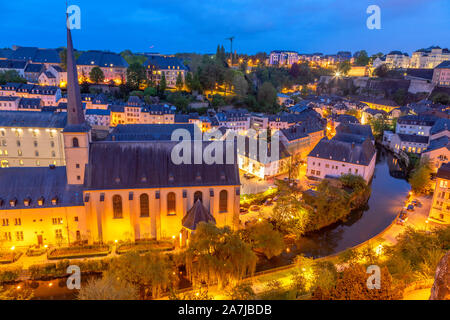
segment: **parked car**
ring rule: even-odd
[[[240,208],[240,214],[244,214],[248,213],[248,209],[244,208]]]
[[[409,204],[406,209],[408,211],[414,211],[414,205],[410,204]]]
[[[411,201],[411,204],[417,207],[421,207],[422,206],[421,202],[417,199],[413,199],[415,200]]]
[[[260,211],[260,207],[257,205],[252,205],[251,207],[250,205],[249,211],[255,212],[259,212]]]
[[[397,220],[397,224],[403,225],[408,219],[408,217],[407,212],[403,211],[399,216]]]
[[[264,206],[270,206],[274,203],[272,203],[272,199],[270,198],[269,198],[264,202]]]

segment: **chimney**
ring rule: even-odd
[[[352,141],[352,149],[354,149],[355,145],[354,141],[353,143]]]

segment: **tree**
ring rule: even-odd
[[[317,191],[313,194],[303,193],[303,199],[310,209],[307,231],[320,229],[331,224],[344,219],[350,211],[350,207],[348,195],[345,191],[331,183],[329,179],[323,179],[317,187]]]
[[[229,296],[231,300],[254,300],[256,299],[256,295],[251,285],[247,283],[243,283],[232,287],[229,291],[227,295]]]
[[[268,222],[264,221],[256,224],[248,229],[248,237],[253,249],[258,252],[262,252],[267,258],[267,259],[271,259],[272,257],[280,255],[283,250],[285,246],[282,235],[278,231],[274,230],[273,225]]]
[[[176,85],[175,85],[177,90],[180,91],[183,89],[184,85],[183,77],[181,72],[179,72],[176,80]]]
[[[99,67],[95,66],[97,67],[93,67],[89,74],[89,79],[93,82],[98,84],[103,82],[105,78],[103,71]]]
[[[26,79],[25,79],[22,77],[20,75],[16,70],[10,70],[6,71],[1,71],[0,74],[0,84],[2,84],[2,85],[10,82],[19,83],[27,83]]]
[[[26,285],[18,287],[13,286],[8,289],[6,289],[1,286],[0,287],[0,300],[30,300],[33,298],[34,294],[33,290],[29,287]]]
[[[236,74],[233,79],[233,83],[234,89],[235,94],[240,98],[244,98],[246,95],[248,91],[248,83],[244,76],[240,74]]]
[[[435,93],[437,94],[433,95],[432,100],[434,103],[438,103],[446,105],[450,104],[450,96],[447,94],[443,92],[439,92],[441,93]]]
[[[173,281],[172,276],[173,270],[173,265],[171,264],[167,255],[157,252],[150,252],[141,256],[136,252],[130,252],[112,261],[108,270],[107,273],[111,277],[120,279],[138,288],[141,299],[148,297],[150,289],[152,298],[158,298],[163,290],[167,289]]]
[[[298,199],[300,195],[299,195],[284,182],[282,181],[277,182],[279,195],[276,206],[273,211],[272,218],[278,228],[283,231],[294,235],[298,238],[304,234],[309,220],[309,213]]]
[[[422,159],[414,170],[409,180],[412,190],[417,194],[422,194],[427,192],[431,177],[432,170],[431,166],[431,162],[429,158],[426,157]]]
[[[188,91],[191,92],[193,91],[193,86],[194,88],[193,82],[193,78],[191,72],[186,72],[185,80],[185,84]]]
[[[230,227],[219,228],[212,224],[202,222],[197,225],[196,232],[192,234],[186,253],[186,269],[191,280],[194,285],[204,282],[210,284],[217,282],[220,289],[228,284],[235,285],[247,274],[253,274],[256,266],[256,255],[251,249],[250,245],[246,243],[240,238],[238,233],[231,231]]]
[[[382,64],[375,69],[373,73],[374,75],[380,78],[383,78],[387,76],[389,72],[389,68],[386,64]]]
[[[393,285],[391,276],[387,268],[382,268],[380,281],[381,285],[381,289],[369,289],[367,283],[368,275],[362,265],[352,264],[344,269],[336,282],[336,287],[324,291],[320,284],[313,294],[313,299],[330,300],[397,300],[402,298],[402,290]]]
[[[406,103],[407,92],[404,88],[400,88],[396,90],[393,96],[393,100],[399,105],[405,105]]]
[[[87,284],[83,285],[78,293],[77,298],[79,300],[137,300],[139,296],[137,288],[133,285],[128,282],[121,280],[115,278],[110,275],[106,275],[99,279],[93,279],[89,280]]]
[[[167,87],[166,79],[165,74],[163,71],[161,77],[159,84],[158,85],[158,90],[160,95],[164,95],[165,91]]]
[[[67,48],[64,47],[59,53],[60,61],[61,61],[60,65],[62,69],[67,70]]]
[[[344,62],[340,62],[337,67],[337,71],[342,75],[347,75],[351,68],[351,66],[350,61],[342,61]]]
[[[143,65],[137,62],[130,64],[128,68],[127,69],[126,78],[127,76],[127,85],[133,90],[138,90],[140,87],[141,83],[147,79],[146,76],[146,71]]]
[[[270,111],[276,103],[277,99],[277,92],[273,85],[269,82],[265,82],[259,89],[258,91],[257,98],[259,104],[263,106],[264,111]]]
[[[360,66],[364,66],[368,65],[370,58],[369,59],[367,52],[364,50],[362,50],[355,53],[356,58],[355,63],[355,65]]]

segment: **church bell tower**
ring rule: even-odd
[[[67,119],[67,123],[63,131],[64,145],[66,165],[67,184],[84,184],[85,167],[89,161],[89,146],[91,139],[90,126],[86,123],[83,111],[75,59],[74,55],[71,31],[66,23],[67,33]]]

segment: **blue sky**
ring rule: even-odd
[[[233,47],[241,53],[253,53],[278,49],[287,49],[307,53],[319,52],[332,53],[342,50],[356,51],[364,49],[371,53],[401,50],[410,53],[416,49],[433,45],[450,47],[450,0],[249,0],[129,0],[123,1],[107,0],[69,0],[69,5],[75,4],[81,7],[81,29],[73,32],[75,47],[82,50],[93,49],[120,51],[127,49],[138,52],[146,51],[166,53],[185,52],[214,52],[218,43],[230,47],[225,37],[236,36]],[[0,0],[0,48],[14,45],[48,47],[57,47],[65,45],[65,0]],[[366,28],[367,6],[375,4],[381,8],[381,30],[370,30]]]

